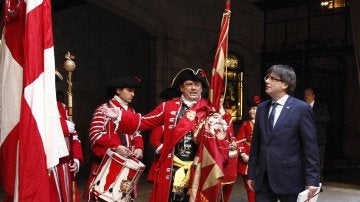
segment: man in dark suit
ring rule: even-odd
[[[312,107],[315,120],[316,126],[317,141],[319,149],[320,167],[320,180],[322,183],[323,179],[323,173],[325,154],[325,148],[327,141],[327,134],[326,132],[327,124],[330,120],[330,116],[328,110],[327,105],[318,101],[314,101],[316,97],[314,91],[312,88],[306,88],[304,92],[304,100]]]
[[[248,173],[248,184],[250,188],[256,191],[256,201],[261,202],[267,201],[274,202],[278,200],[288,202],[296,202],[298,194],[306,188],[309,190],[309,197],[313,196],[317,190],[319,185],[319,157],[313,113],[311,107],[306,103],[289,95],[294,92],[296,85],[296,76],[294,71],[290,66],[284,65],[274,65],[268,69],[265,77],[266,93],[272,98],[258,105],[256,118],[251,145]]]

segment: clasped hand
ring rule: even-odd
[[[308,197],[309,199],[313,197],[316,193],[319,187],[311,186],[307,186],[308,191],[309,189]]]
[[[229,150],[234,151],[232,150],[237,150],[238,146],[235,140],[233,138],[229,144]]]
[[[73,121],[66,120],[66,122],[68,129],[69,133],[76,133],[75,127],[75,123],[71,122]]]
[[[74,159],[72,163],[69,165],[70,169],[70,171],[74,173],[75,174],[77,174],[79,171],[80,165],[80,161],[78,159]]]
[[[142,159],[143,157],[143,153],[142,149],[138,148],[133,151],[132,151],[128,148],[122,145],[120,145],[116,148],[116,152],[121,155],[124,156],[125,156],[133,157],[137,159]]]

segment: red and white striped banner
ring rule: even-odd
[[[231,11],[230,10],[230,2],[231,1],[227,0],[221,24],[220,34],[217,47],[212,70],[212,74],[209,94],[209,98],[212,105],[217,112],[219,111],[220,99],[222,93],[224,88],[224,73],[226,69],[226,62],[228,47],[228,35],[230,16]]]
[[[51,8],[50,0],[5,0],[5,21],[0,52],[0,107],[1,111],[0,160],[0,181],[7,195],[7,201],[49,201],[49,182],[48,169],[58,164],[60,158],[69,154],[68,152],[62,131],[56,101],[54,48],[53,43]]]

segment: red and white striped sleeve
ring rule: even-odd
[[[95,155],[99,157],[103,157],[105,154],[107,149],[110,148],[115,147],[118,145],[114,145],[111,141],[110,136],[110,131],[108,131],[106,125],[107,127],[108,122],[111,121],[101,110],[106,104],[103,104],[96,109],[93,115],[92,122],[91,120],[90,126],[89,141],[90,139],[91,148]]]

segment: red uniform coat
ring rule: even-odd
[[[208,100],[201,99],[189,110],[197,111],[196,118],[192,121],[186,118],[186,114],[176,123],[178,112],[180,111],[182,102],[180,98],[175,98],[175,99],[164,102],[159,105],[152,111],[142,117],[138,114],[122,112],[122,120],[119,130],[122,124],[127,125],[129,130],[123,132],[132,132],[137,129],[142,130],[147,130],[152,129],[158,126],[164,125],[163,145],[159,160],[159,164],[156,170],[156,178],[151,195],[150,201],[156,202],[163,201],[168,201],[171,183],[172,173],[173,153],[173,149],[176,145],[189,131],[193,131],[199,120],[203,120],[207,113],[200,111],[201,108],[209,106]]]
[[[251,143],[253,127],[253,122],[249,120],[246,120],[241,126],[236,138],[238,142],[239,141],[243,141],[239,143],[239,149],[240,153],[244,153],[248,155],[249,155]],[[244,175],[247,175],[248,166],[247,163],[244,162],[241,157],[239,157],[238,172]]]
[[[58,101],[57,104],[60,116],[60,120],[65,140],[67,144],[69,151],[70,156],[67,156],[60,159],[58,165],[52,169],[52,171],[50,174],[50,183],[51,201],[57,202],[58,201],[69,202],[73,201],[72,184],[73,177],[73,173],[70,172],[69,167],[70,164],[73,159],[78,159],[80,163],[83,161],[83,155],[80,141],[78,138],[78,134],[74,133],[70,134],[66,121],[68,118],[67,108],[66,105]],[[80,198],[78,193],[76,193],[76,196],[77,202]]]
[[[147,180],[150,182],[154,182],[156,178],[156,168],[158,167],[158,163],[163,145],[163,126],[159,126],[159,127],[154,128],[151,132],[149,140],[150,145],[155,149],[155,153],[154,158],[148,173]]]
[[[116,130],[120,127],[125,128],[128,126],[121,124],[121,120],[118,125],[113,121],[106,117],[102,110],[103,106],[112,107],[117,107],[120,111],[129,111],[133,113],[135,112],[133,108],[130,107],[126,110],[120,103],[117,99],[120,99],[116,96],[107,103],[102,104],[95,110],[90,126],[90,132],[89,136],[92,150],[96,157],[96,159],[91,169],[90,176],[89,176],[87,189],[84,194],[83,197],[87,199],[89,194],[91,183],[96,175],[95,171],[96,171],[99,165],[101,160],[104,156],[109,148],[114,150],[120,145],[126,146],[132,151],[138,148],[143,149],[144,147],[142,136],[138,132],[121,134],[123,139],[123,143],[121,139],[118,130]]]
[[[72,133],[71,136],[72,136],[71,145],[72,143],[71,147],[72,151],[68,152],[73,156],[74,159],[79,159],[81,163],[83,160],[83,155],[82,151],[81,142],[78,137],[78,134],[76,133]],[[66,120],[68,120],[68,113],[67,106],[64,104],[60,102],[57,102],[60,115],[60,119],[64,135],[65,139],[70,138],[70,135],[69,130],[67,126]]]

